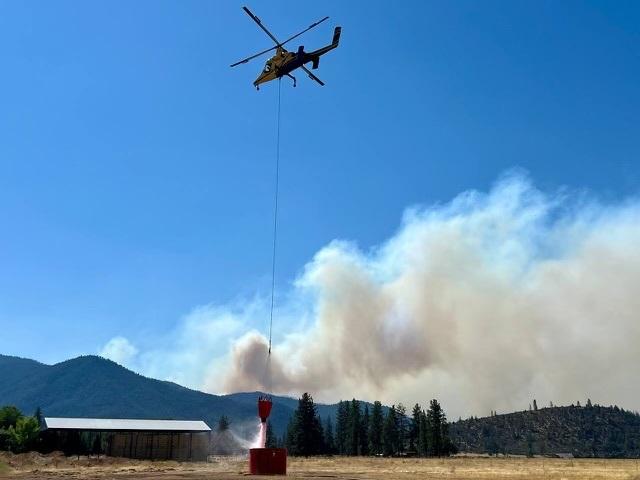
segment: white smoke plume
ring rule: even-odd
[[[550,194],[539,191],[520,173],[504,176],[489,193],[464,192],[448,204],[407,210],[399,231],[381,247],[365,253],[351,242],[335,241],[317,253],[298,278],[289,298],[309,306],[302,314],[313,319],[304,332],[297,331],[275,346],[269,376],[265,376],[266,338],[255,332],[249,332],[234,343],[225,382],[226,391],[265,389],[296,394],[307,390],[323,400],[355,397],[424,404],[430,398],[439,397],[452,412],[463,414],[526,408],[534,396],[539,402],[570,403],[590,397],[603,403],[616,403],[638,409],[640,392],[637,369],[640,362],[640,203],[636,198],[614,205],[604,205],[583,194],[561,191]]]
[[[127,366],[132,359],[138,354],[138,350],[125,337],[117,336],[108,341],[103,347],[99,353],[100,356],[111,360],[121,365]]]
[[[565,404],[589,398],[596,402],[640,409],[640,383],[637,372],[640,361],[640,201],[636,198],[607,205],[584,193],[562,190],[550,193],[537,190],[524,174],[512,173],[499,180],[488,194],[469,190],[447,204],[412,208],[405,213],[400,229],[380,247],[364,252],[351,242],[334,241],[317,253],[279,302],[275,318],[276,337],[270,366],[266,375],[267,339],[244,325],[267,325],[267,303],[256,298],[243,305],[200,307],[186,317],[174,333],[175,345],[138,355],[139,371],[164,376],[213,393],[258,390],[297,395],[307,390],[319,401],[356,397],[388,403],[425,404],[433,397],[441,400],[450,416],[525,409],[535,397],[540,405],[550,402]],[[230,342],[228,356],[212,357]]]

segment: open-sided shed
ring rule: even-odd
[[[45,417],[43,429],[47,431],[47,438],[53,448],[70,453],[90,453],[141,459],[169,459],[181,461],[205,461],[209,452],[211,429],[204,421],[166,420],[111,419]]]

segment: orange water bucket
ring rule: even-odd
[[[260,397],[258,400],[258,411],[261,422],[265,422],[270,414],[272,407],[272,402],[271,398],[267,397]]]

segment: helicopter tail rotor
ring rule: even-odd
[[[332,45],[334,48],[338,46],[341,34],[341,28],[342,27],[338,26],[334,28],[334,33],[332,41]]]

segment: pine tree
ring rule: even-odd
[[[330,416],[327,416],[325,424],[324,433],[324,439],[325,453],[330,454],[330,455],[335,453],[335,442],[334,438],[332,421]]]
[[[298,429],[297,412],[294,412],[288,423],[286,433],[284,439],[284,443],[290,455],[298,455],[296,450],[297,446],[296,441],[298,434]]]
[[[370,418],[369,409],[367,404],[365,404],[361,420],[359,435],[359,439],[360,445],[359,447],[360,451],[360,455],[367,456],[369,455],[368,432],[369,428]]]
[[[273,430],[273,425],[272,427],[271,421],[268,421],[266,426],[265,441],[265,447],[268,448],[276,448],[277,446],[277,440]]]
[[[457,454],[458,450],[457,446],[454,444],[449,435],[449,425],[445,414],[443,410],[442,414],[441,427],[441,433],[443,445],[443,450],[442,454],[448,456],[452,454]]]
[[[382,441],[382,437],[384,420],[381,402],[375,400],[373,407],[369,424],[368,438],[369,446],[369,453],[375,455],[383,454]]]
[[[396,409],[395,405],[392,405],[388,412],[384,422],[383,431],[383,452],[385,456],[392,456],[398,454],[398,442],[399,438],[398,429],[398,425]]]
[[[37,420],[38,424],[40,427],[41,429],[44,425],[44,416],[43,416],[41,408],[38,406],[33,416]]]
[[[298,408],[295,413],[296,421],[296,425],[293,443],[295,455],[309,456],[318,454],[323,451],[323,434],[321,422],[317,414],[315,405],[312,397],[309,393],[305,392],[299,400],[298,404]]]
[[[410,452],[418,452],[418,438],[420,426],[420,418],[422,410],[421,406],[417,402],[412,409],[412,414],[411,421],[408,434],[409,447],[408,448]]]
[[[429,440],[430,430],[426,413],[421,409],[419,420],[418,445],[418,452],[420,456],[427,456],[429,452]]]
[[[347,445],[350,420],[350,406],[348,401],[340,401],[338,404],[337,417],[335,441],[337,453],[341,455],[347,455]]]
[[[432,456],[441,456],[443,453],[443,446],[442,429],[443,413],[440,405],[436,399],[430,401],[430,406],[427,412],[427,416],[430,433],[428,438],[428,442],[430,446],[430,450],[429,454]]]
[[[408,434],[408,423],[406,413],[406,407],[400,402],[396,408],[396,416],[398,428],[398,453],[404,453]]]
[[[314,429],[316,430],[315,445],[315,451],[314,455],[323,454],[326,452],[326,446],[324,442],[325,435],[324,434],[324,430],[320,416],[316,414],[314,421]]]
[[[533,401],[533,410],[535,411],[539,410],[538,409],[537,403],[535,398]]]
[[[360,405],[357,400],[353,399],[350,406],[350,418],[347,451],[348,449],[348,455],[353,455],[355,456],[360,454],[360,439],[359,437],[361,429],[361,416]]]

